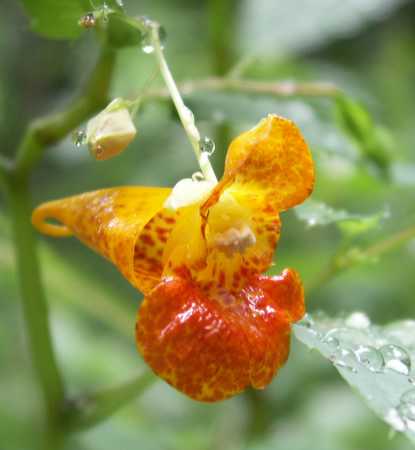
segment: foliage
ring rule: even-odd
[[[415,321],[409,320],[395,322],[383,327],[372,325],[366,315],[360,312],[355,312],[344,319],[331,319],[322,315],[316,315],[315,321],[311,316],[307,316],[302,322],[295,326],[296,337],[310,348],[318,350],[323,356],[333,363],[341,375],[364,399],[367,404],[380,418],[384,420],[395,430],[403,432],[415,442],[415,380],[413,376],[412,362],[415,356]]]

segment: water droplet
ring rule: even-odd
[[[380,351],[376,350],[376,348],[369,346],[359,346],[355,352],[356,357],[359,363],[364,366],[369,370],[373,372],[381,372],[384,367],[384,360],[382,355]]]
[[[401,399],[401,403],[405,403],[414,405],[415,407],[415,389],[410,389],[402,394]]]
[[[415,378],[413,377],[408,377],[408,382],[413,385],[415,385]]]
[[[389,344],[380,348],[380,351],[384,359],[385,367],[386,368],[402,374],[408,375],[410,371],[411,365],[411,361],[409,356],[405,349],[399,346],[391,344]]]
[[[164,44],[167,38],[167,34],[164,28],[157,23],[146,17],[142,16],[140,19],[143,25],[144,29],[142,32],[141,48],[144,53],[149,54],[153,53],[155,49],[153,43],[153,38],[152,33],[153,35],[154,30],[157,30],[158,37],[160,44],[161,49],[164,49]]]
[[[365,329],[369,327],[370,325],[370,320],[366,314],[362,312],[358,311],[349,315],[347,319],[345,320],[345,324],[349,327],[359,329]]]
[[[329,350],[334,352],[335,351],[340,347],[340,343],[338,339],[330,334],[330,332],[323,337],[322,342],[327,348],[328,346]]]
[[[78,130],[74,132],[72,136],[72,140],[76,148],[80,148],[82,146],[86,144],[87,138],[85,131],[81,130]]]
[[[406,425],[400,414],[396,408],[391,408],[387,413],[384,418],[384,420],[396,430],[399,431],[405,431],[406,429]]]
[[[90,12],[81,17],[78,23],[81,27],[86,28],[86,29],[95,27],[96,23],[96,19],[94,13]]]
[[[397,407],[400,416],[403,420],[415,422],[415,404],[403,403],[402,403]]]
[[[205,153],[209,156],[210,156],[214,153],[215,149],[215,144],[213,140],[208,137],[204,137],[200,140],[199,145],[201,152]]]
[[[341,368],[346,369],[354,373],[357,373],[356,362],[356,358],[354,353],[351,349],[345,348],[339,348],[331,355],[330,359],[334,365]]]
[[[142,34],[141,47],[142,51],[146,54],[150,54],[154,52],[154,46],[152,42],[151,31],[150,29]]]
[[[298,326],[303,327],[308,329],[312,329],[314,325],[314,321],[311,316],[307,313],[306,313],[303,318],[299,321],[297,323]]]

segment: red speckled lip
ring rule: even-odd
[[[136,332],[138,347],[144,358],[157,374],[178,389],[196,400],[211,402],[225,399],[240,392],[250,385],[261,390],[271,381],[276,372],[286,361],[289,351],[291,323],[304,315],[304,300],[302,287],[296,272],[286,269],[280,277],[253,276],[231,304],[223,304],[220,300],[208,297],[191,280],[180,277],[169,277],[162,281],[145,300],[139,309]]]

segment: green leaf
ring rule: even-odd
[[[78,21],[83,15],[96,9],[102,9],[104,2],[96,0],[93,3],[88,0],[21,0],[25,10],[31,19],[31,28],[39,34],[50,39],[75,39],[79,37],[84,30],[79,26]],[[121,8],[116,0],[109,0],[104,3],[111,11],[121,12]]]
[[[370,115],[362,105],[354,100],[343,95],[336,98],[335,109],[335,114],[338,125],[355,144],[363,156],[374,164],[383,175],[387,176],[390,163],[391,150],[393,149],[393,138],[385,128],[375,125]]]
[[[295,208],[295,213],[299,219],[307,223],[309,227],[316,226],[323,226],[335,223],[342,232],[349,236],[354,236],[371,230],[379,226],[382,219],[388,216],[387,211],[380,212],[370,215],[363,215],[351,213],[341,209],[335,209],[322,202],[311,200],[310,200]]]
[[[313,317],[307,315],[303,320],[294,326],[295,337],[309,347],[316,350],[333,364],[350,386],[362,396],[371,410],[395,430],[406,434],[415,443],[415,380],[412,374],[412,362],[415,362],[415,321],[409,320],[394,323],[382,327],[371,324],[367,316],[361,312],[355,312],[348,317],[335,319],[320,315]]]
[[[92,9],[90,2],[86,0],[22,0],[25,9],[31,20],[31,28],[36,32],[45,37],[53,39],[74,39],[80,36],[82,29],[78,24],[79,19],[86,13]]]
[[[140,42],[142,38],[142,33],[138,30],[137,26],[133,26],[130,21],[132,20],[126,21],[126,17],[119,14],[112,14],[109,18],[107,29],[107,36],[108,42],[112,47],[117,48],[132,46],[139,46]]]

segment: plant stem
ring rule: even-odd
[[[120,385],[98,392],[80,397],[72,402],[72,408],[67,421],[67,425],[70,430],[80,430],[91,427],[107,418],[120,408],[137,396],[142,393],[157,380],[156,376],[150,372],[146,372]]]
[[[0,161],[0,179],[7,195],[11,214],[17,271],[23,309],[24,321],[34,367],[40,386],[45,405],[47,421],[47,442],[52,443],[55,450],[63,441],[62,432],[63,408],[65,400],[65,389],[54,352],[50,330],[48,308],[41,280],[38,257],[33,230],[30,219],[32,210],[29,183],[30,173],[43,154],[46,148],[56,143],[103,105],[106,104],[109,87],[115,60],[115,53],[111,50],[104,50],[85,88],[66,110],[34,121],[28,128],[22,140],[14,161],[10,162],[2,157]]]
[[[371,259],[377,258],[390,251],[395,249],[409,240],[415,238],[415,226],[413,225],[396,233],[391,236],[371,245],[365,249],[355,248],[351,247],[340,253],[336,253],[331,259],[329,263],[326,267],[317,277],[314,282],[307,287],[307,292],[312,292],[334,278],[340,273]]]
[[[103,49],[99,59],[89,79],[84,88],[73,102],[63,111],[33,121],[29,126],[24,136],[17,153],[14,165],[14,172],[19,176],[28,175],[35,165],[41,158],[46,148],[53,145],[65,137],[85,120],[108,103],[108,92],[115,62],[115,51],[111,49]]]
[[[212,167],[206,154],[202,153],[200,147],[200,134],[195,124],[193,113],[190,110],[184,103],[164,56],[159,37],[159,27],[157,24],[153,24],[148,32],[151,32],[151,39],[157,61],[159,65],[160,71],[167,87],[167,91],[171,98],[175,106],[180,119],[185,131],[192,146],[196,157],[202,172],[206,180],[216,182],[218,181]]]
[[[237,15],[238,4],[238,0],[208,0],[208,6],[207,17],[209,37],[210,55],[212,62],[213,73],[221,76],[225,75],[234,63],[235,55],[234,48],[235,34],[236,32],[235,27]]]
[[[57,429],[60,418],[61,410],[64,399],[64,385],[57,364],[50,332],[48,307],[41,282],[38,257],[35,247],[35,241],[30,219],[31,215],[31,205],[28,179],[18,178],[9,180],[8,188],[9,198],[9,205],[11,214],[18,278],[20,289],[26,330],[34,366],[40,384],[46,407],[49,426]]]
[[[333,84],[321,82],[305,82],[301,83],[264,81],[241,79],[229,77],[212,77],[205,79],[180,83],[178,88],[183,95],[187,96],[199,91],[207,91],[240,93],[271,96],[280,98],[283,97],[335,97],[339,95],[341,91]],[[147,101],[152,100],[169,98],[169,92],[165,89],[149,89],[142,99]]]

